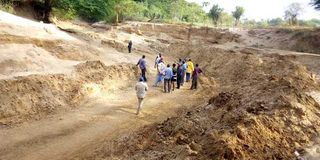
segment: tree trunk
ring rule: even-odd
[[[217,27],[218,26],[218,22],[216,21],[214,21],[214,26]]]
[[[239,23],[239,19],[236,19],[235,26],[238,26]]]
[[[50,16],[52,8],[52,0],[45,0],[44,7],[44,20],[43,18],[44,23],[50,23]]]
[[[119,20],[119,15],[117,11],[116,16],[116,23],[118,26]]]
[[[156,16],[157,15],[153,14],[150,20],[147,21],[150,22],[154,20]]]

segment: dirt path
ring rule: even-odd
[[[98,143],[100,140],[110,138],[126,132],[134,131],[145,125],[162,121],[175,114],[176,109],[183,107],[194,105],[198,103],[197,98],[200,96],[193,96],[190,98],[193,93],[195,95],[199,92],[192,92],[187,90],[187,86],[183,89],[170,94],[163,94],[161,88],[155,88],[151,87],[144,105],[141,115],[137,116],[135,114],[137,101],[135,97],[135,93],[132,86],[125,90],[114,92],[114,96],[102,97],[90,101],[78,109],[65,113],[59,114],[43,120],[31,123],[27,123],[15,128],[5,129],[0,129],[0,137],[1,141],[0,148],[0,160],[22,159],[26,160],[43,159],[68,159],[69,156],[81,149],[93,143]]]

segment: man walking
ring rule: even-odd
[[[168,64],[167,67],[164,72],[164,93],[170,93],[171,91],[171,80],[173,76],[173,72],[171,66],[170,68],[170,64]]]
[[[142,108],[144,97],[145,99],[145,95],[148,90],[148,86],[147,85],[144,81],[143,77],[141,77],[140,76],[139,81],[136,85],[135,87],[136,93],[138,100],[138,106],[136,114],[138,115],[140,113],[140,109]]]
[[[143,55],[141,59],[138,61],[137,65],[137,67],[138,65],[141,70],[141,75],[144,79],[145,82],[147,82],[146,73],[146,64],[145,55]]]
[[[132,41],[130,40],[128,44],[128,50],[130,54],[132,50],[132,45],[133,45]]]
[[[186,71],[186,82],[190,82],[191,74],[192,74],[194,70],[194,66],[192,61],[193,60],[189,59],[186,65],[187,66]]]
[[[197,85],[198,85],[197,81],[199,76],[202,72],[202,71],[199,66],[200,65],[196,64],[196,67],[193,72],[192,77],[192,84],[190,89],[193,90],[193,89],[197,89]]]

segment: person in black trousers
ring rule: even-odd
[[[177,89],[181,89],[180,88],[182,82],[183,76],[184,71],[183,73],[183,66],[179,64],[178,63],[177,72]]]
[[[192,84],[190,89],[193,90],[193,89],[197,89],[198,83],[198,78],[203,71],[200,69],[199,64],[196,64],[196,66],[192,74]]]
[[[133,45],[132,41],[130,40],[128,44],[128,50],[130,54],[132,50],[132,45]]]
[[[146,67],[147,63],[146,65],[145,55],[143,55],[141,59],[138,61],[137,65],[137,67],[138,65],[141,70],[141,75],[144,79],[145,82],[147,82],[146,73]]]

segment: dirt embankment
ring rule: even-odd
[[[199,27],[188,25],[161,24],[146,23],[129,23],[128,25],[121,28],[123,30],[130,33],[135,33],[139,35],[154,36],[161,37],[157,39],[163,43],[172,43],[166,38],[160,38],[164,35],[172,37],[173,39],[185,41],[200,41],[209,43],[214,44],[222,44],[227,42],[231,42],[238,41],[240,36],[236,34],[229,32],[228,30],[211,28],[207,27]]]
[[[253,54],[229,53],[223,50],[214,48],[195,48],[186,52],[194,61],[201,64],[206,76],[214,77],[219,86],[219,94],[213,93],[208,105],[202,106],[183,112],[178,116],[167,120],[160,124],[149,126],[134,134],[123,136],[112,142],[106,142],[105,146],[99,148],[83,159],[100,158],[139,159],[143,158],[150,159],[292,159],[296,158],[294,152],[305,153],[305,147],[311,144],[318,144],[315,140],[319,137],[320,117],[320,106],[314,97],[309,92],[319,92],[318,83],[305,67],[278,55],[260,56]]]
[[[320,29],[315,29],[317,30],[308,30],[306,31],[302,30],[297,32],[293,34],[292,39],[294,41],[296,41],[296,43],[291,46],[297,51],[300,52],[304,52],[315,53],[320,54]]]
[[[115,66],[105,66],[101,61],[88,61],[88,62],[75,66],[75,72],[71,75],[58,74],[50,75],[34,75],[23,77],[16,77],[15,79],[5,80],[0,80],[0,124],[7,125],[26,121],[32,119],[38,119],[47,115],[55,113],[63,110],[67,110],[76,107],[84,101],[88,97],[97,92],[105,91],[107,92],[110,87],[111,82],[122,81],[117,83],[123,85],[128,84],[130,79],[136,79],[137,70],[135,66],[128,64],[122,64]]]
[[[257,38],[257,40],[252,42],[253,46],[260,47],[269,47],[278,49],[295,51],[299,52],[303,52],[320,54],[320,29],[255,29],[257,30],[252,30],[248,31],[248,35],[252,38]]]

